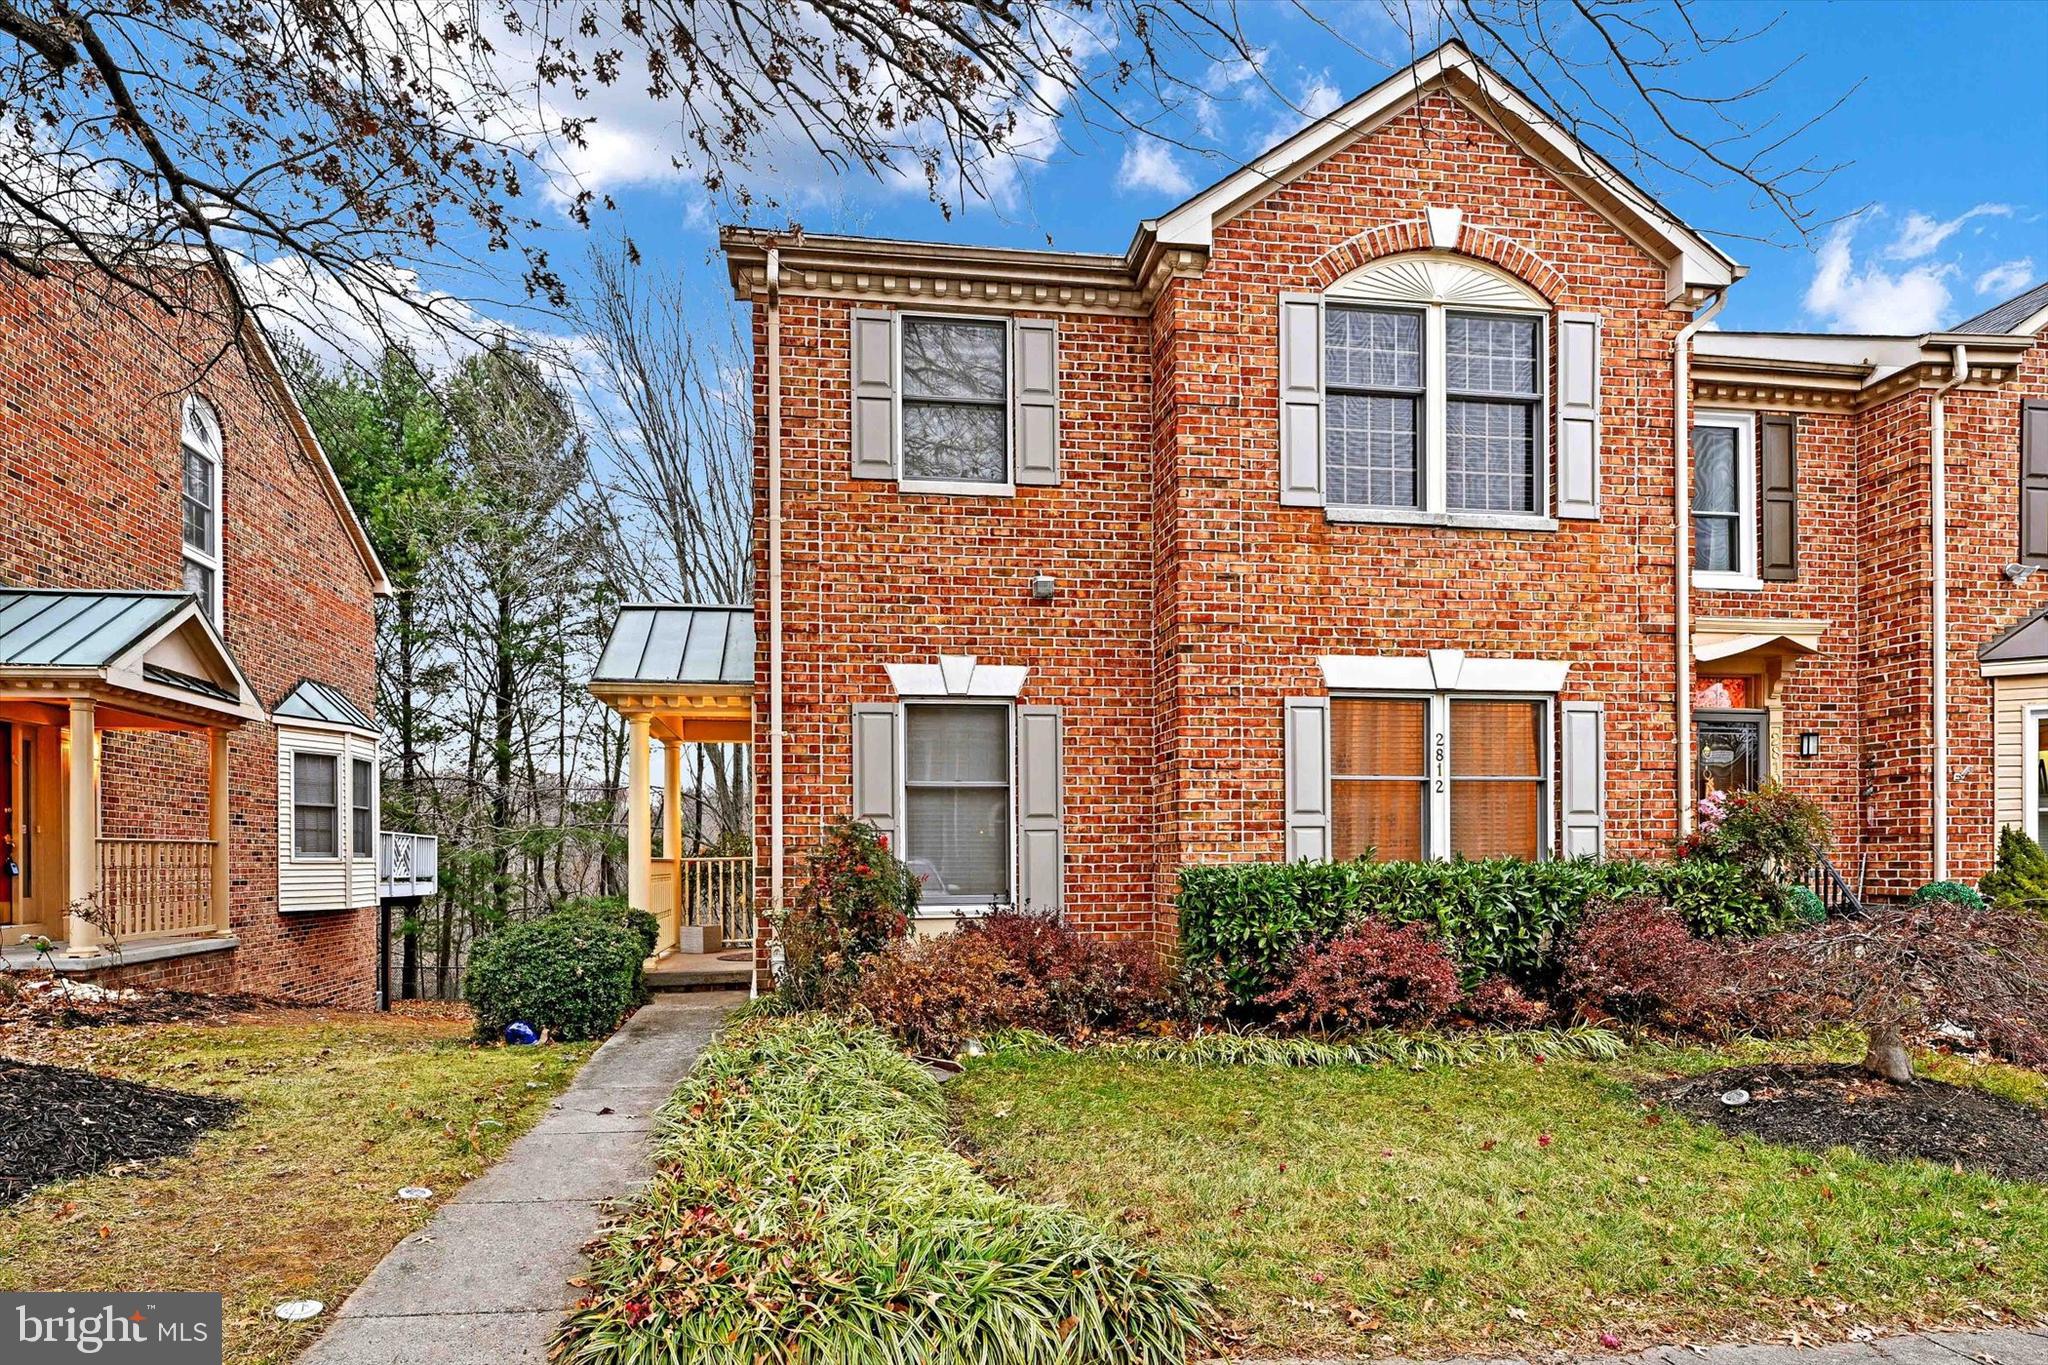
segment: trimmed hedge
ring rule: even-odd
[[[565,909],[532,921],[506,926],[482,941],[472,951],[464,993],[474,1012],[479,1037],[495,1040],[511,1022],[525,1021],[556,1041],[578,1041],[608,1037],[642,996],[643,931],[618,914],[586,909]]]
[[[952,1145],[940,1086],[885,1035],[833,1015],[753,1018],[722,1033],[661,1112],[655,1176],[593,1248],[587,1291],[557,1333],[554,1358],[586,1365],[736,1365],[740,1362],[804,1362],[821,1365],[1181,1365],[1210,1344],[1211,1313],[1203,1284],[1066,1209],[1034,1203],[993,1185]]]
[[[1202,865],[1182,869],[1178,899],[1183,950],[1188,964],[1216,966],[1239,1004],[1248,1004],[1275,985],[1299,947],[1327,940],[1366,917],[1435,926],[1456,959],[1467,986],[1494,975],[1531,983],[1553,974],[1557,955],[1590,901],[1650,893],[1669,902],[1695,932],[1705,936],[1764,933],[1778,926],[1783,914],[1739,866],[1700,859],[1661,864],[1630,861],[1496,859],[1470,862],[1376,862]]]

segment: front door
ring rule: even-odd
[[[1708,791],[1743,792],[1756,790],[1768,775],[1768,713],[1761,710],[1703,710],[1695,713],[1697,795],[1704,796]]]
[[[15,761],[16,751],[15,729],[12,725],[0,721],[0,925],[18,923],[17,891],[19,882],[21,847]]]

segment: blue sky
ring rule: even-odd
[[[1759,110],[1796,123],[1862,84],[1797,146],[1814,162],[1843,164],[1813,201],[1821,218],[1841,220],[1801,243],[1770,210],[1752,206],[1738,187],[1712,188],[1647,169],[1638,177],[1682,217],[1714,236],[1752,271],[1720,318],[1725,328],[1915,332],[1962,319],[2048,276],[2048,4],[2003,0],[1909,3],[1904,0],[1792,0],[1785,4],[1707,3],[1697,9],[1708,23],[1777,27],[1702,73],[1737,81],[1799,58]],[[767,170],[761,179],[785,207],[754,215],[774,227],[793,217],[811,229],[971,243],[1121,251],[1139,219],[1158,213],[1304,120],[1258,84],[1213,71],[1207,81],[1218,94],[1179,135],[1200,150],[1091,129],[1069,116],[1060,142],[1003,174],[997,200],[972,204],[948,221],[917,186],[883,186],[854,176],[835,180],[799,163]],[[729,215],[672,168],[660,112],[618,104],[599,107],[600,139],[580,171],[619,203],[594,231],[630,233],[651,266],[686,277],[698,308],[729,308],[714,230]],[[1384,79],[1408,46],[1375,0],[1335,12],[1352,51],[1283,4],[1249,0],[1243,11],[1248,35],[1265,50],[1264,76],[1300,109],[1324,110]],[[572,229],[556,249],[571,256]]]

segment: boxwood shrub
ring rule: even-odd
[[[559,1042],[602,1038],[614,1031],[642,994],[643,934],[621,916],[584,909],[568,909],[500,929],[473,948],[464,991],[475,1017],[479,1037],[498,1038],[507,1024],[523,1020]]]
[[[1220,968],[1237,1002],[1247,1004],[1274,986],[1299,947],[1327,940],[1365,917],[1432,924],[1450,947],[1468,987],[1491,975],[1531,983],[1553,975],[1558,953],[1591,900],[1649,893],[1666,899],[1698,934],[1755,934],[1776,927],[1783,912],[1738,866],[1696,858],[1663,865],[1630,861],[1496,859],[1465,862],[1375,862],[1202,865],[1182,869],[1178,897],[1185,961]]]

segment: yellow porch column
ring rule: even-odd
[[[209,836],[213,844],[211,852],[211,899],[214,932],[223,936],[231,932],[231,844],[229,731],[224,728],[210,730],[209,801]]]
[[[663,857],[672,861],[680,858],[682,823],[680,817],[680,741],[666,738],[663,742],[664,756],[664,798]]]
[[[100,815],[95,769],[94,721],[95,705],[91,698],[72,698],[70,705],[67,780],[68,816],[64,892],[67,909],[66,957],[90,957],[102,951],[99,932],[86,919],[68,910],[97,892]]]
[[[650,888],[652,852],[650,798],[650,718],[645,712],[629,715],[628,791],[628,863],[627,896],[630,907],[652,912]]]

